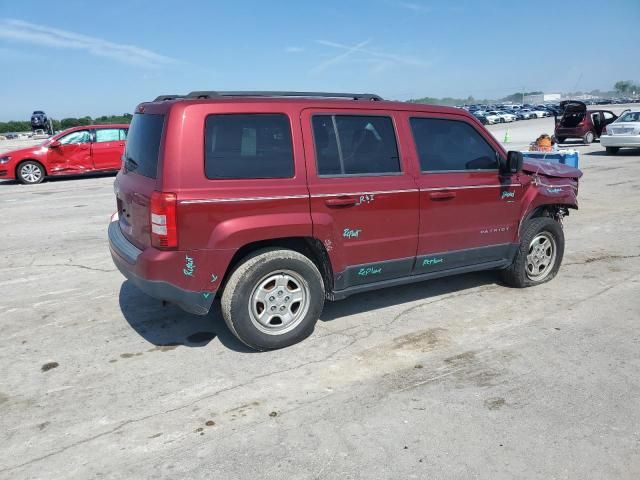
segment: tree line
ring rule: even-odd
[[[78,118],[72,117],[60,119],[52,119],[53,127],[54,131],[58,131],[73,127],[96,124],[131,124],[132,114],[125,113],[121,115],[116,115],[102,116],[94,118],[87,116]],[[31,131],[31,125],[30,121],[9,121],[5,122],[0,122],[0,133],[15,132],[24,132]]]

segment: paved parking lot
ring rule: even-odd
[[[208,317],[193,316],[142,295],[116,271],[109,256],[105,229],[114,207],[113,176],[53,180],[30,188],[10,182],[0,183],[2,262],[0,266],[0,478],[208,478],[303,478],[568,478],[633,479],[640,478],[640,150],[624,150],[612,158],[596,143],[589,147],[577,145],[584,173],[579,196],[581,210],[565,219],[567,244],[564,264],[556,280],[539,287],[517,291],[500,285],[494,273],[478,273],[363,294],[326,306],[314,335],[301,344],[277,352],[255,353],[246,350],[227,330],[216,305]],[[510,125],[513,145],[522,146],[543,132],[552,133],[552,118]],[[501,141],[505,126],[489,127]]]

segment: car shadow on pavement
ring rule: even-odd
[[[256,353],[235,338],[226,326],[221,314],[219,300],[214,301],[209,315],[201,316],[190,314],[173,305],[163,303],[148,296],[139,290],[128,280],[122,284],[119,294],[119,305],[125,319],[134,330],[148,342],[160,348],[177,346],[204,347],[216,338],[226,347],[231,350],[244,353]],[[326,302],[319,321],[328,322],[348,316],[417,301],[425,301],[433,297],[450,295],[458,292],[488,285],[496,285],[498,280],[496,272],[486,271],[449,277],[383,289],[355,295],[344,300],[333,302]]]
[[[326,302],[323,312],[320,318],[321,321],[327,322],[336,320],[346,316],[367,312],[396,305],[419,301],[425,301],[437,296],[445,296],[462,291],[487,285],[498,285],[498,274],[494,271],[484,271],[430,280],[401,286],[386,288],[359,294],[337,302]]]
[[[622,148],[617,152],[613,155],[606,152],[607,151],[603,149],[584,153],[584,155],[593,156],[598,156],[607,157],[615,160],[615,157],[636,156],[640,155],[640,148]]]
[[[48,177],[41,183],[37,185],[40,185],[51,183],[58,183],[73,180],[96,178],[111,177],[115,177],[118,172],[116,171],[110,171],[106,172],[98,172],[82,174],[74,174]],[[0,180],[0,185],[22,185],[18,180]],[[33,188],[35,185],[25,185],[25,187]]]
[[[232,335],[221,316],[219,301],[215,300],[209,314],[205,316],[200,316],[188,313],[174,305],[166,304],[145,294],[129,281],[125,281],[122,285],[119,294],[119,305],[125,319],[134,330],[147,341],[156,346],[161,347],[185,346],[190,347],[204,347],[217,338],[223,345],[231,350],[244,353],[255,352],[243,344]]]

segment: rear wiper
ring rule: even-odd
[[[135,170],[139,166],[137,162],[131,158],[129,157],[127,157],[125,161],[125,166],[127,170]]]

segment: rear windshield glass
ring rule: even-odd
[[[136,113],[133,117],[127,138],[125,153],[125,166],[127,170],[151,178],[156,178],[157,174],[158,157],[164,122],[164,115],[148,114],[140,114]]]
[[[218,115],[209,115],[206,120],[205,133],[205,174],[208,179],[289,178],[294,176],[294,165],[290,123],[287,116],[282,114],[220,114]]]

